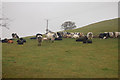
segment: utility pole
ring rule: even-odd
[[[48,18],[47,20],[47,24],[46,29],[46,33],[48,33]]]

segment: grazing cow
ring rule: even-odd
[[[18,41],[17,39],[17,43],[20,45],[24,45],[22,44],[26,43],[26,40],[22,38],[21,37]]]
[[[53,42],[54,42],[55,38],[56,38],[60,37],[56,34],[58,33],[49,32],[47,33],[46,34],[47,39]]]
[[[109,33],[107,32],[103,32],[105,33],[100,33],[99,36],[99,38],[104,39],[110,38],[109,37]]]
[[[88,32],[87,35],[87,36],[88,39],[92,39],[93,37],[93,33],[92,32]]]
[[[36,37],[38,41],[38,46],[41,46],[42,40],[42,34],[37,34]]]

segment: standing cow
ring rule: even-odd
[[[41,46],[42,40],[42,34],[37,34],[36,37],[38,42],[38,46]]]

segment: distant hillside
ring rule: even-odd
[[[92,33],[99,34],[101,32],[111,32],[118,31],[118,18],[114,19],[103,21],[96,23],[85,26],[81,28],[79,28],[72,30],[68,30],[68,32],[83,32],[85,34],[88,32],[94,32]],[[120,19],[120,18],[119,17],[119,19]]]

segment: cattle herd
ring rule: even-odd
[[[105,32],[101,33],[98,35],[93,35],[93,32],[88,32],[86,35],[82,33],[78,32],[48,32],[45,34],[36,34],[36,36],[34,37],[29,38],[32,40],[32,39],[36,39],[38,42],[38,46],[41,46],[42,41],[48,41],[53,43],[55,40],[62,40],[62,38],[71,38],[75,39],[76,42],[91,43],[92,43],[92,39],[95,38],[105,39],[112,38],[118,38],[120,36],[120,32]],[[0,42],[5,43],[14,43],[13,39],[14,41],[14,39],[18,39],[17,42],[17,44],[22,45],[27,42],[26,41],[26,40],[22,38],[18,38],[20,37],[15,33],[12,33],[12,39],[8,39],[6,38],[2,40],[0,38]]]

